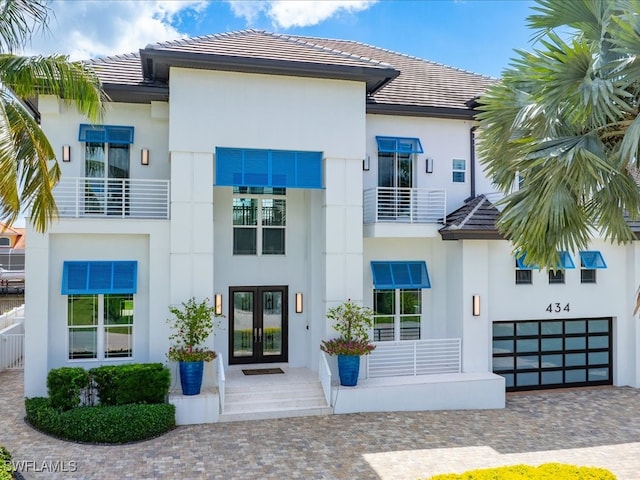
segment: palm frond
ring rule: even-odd
[[[0,52],[11,53],[24,47],[30,39],[32,34],[41,29],[46,29],[46,27],[50,11],[46,0],[0,0]]]

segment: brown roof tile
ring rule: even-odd
[[[479,195],[465,203],[464,205],[448,215],[445,227],[441,228],[439,231],[444,240],[475,239],[498,239],[502,238],[496,228],[496,222],[500,213],[495,206],[483,195]]]
[[[381,72],[382,83],[388,82],[368,98],[369,109],[399,106],[415,108],[447,109],[464,112],[471,112],[466,102],[482,93],[496,79],[354,41],[277,34],[255,30],[246,30],[151,44],[141,51],[145,56],[162,55],[215,58],[240,59],[261,64],[263,69],[268,69],[272,62],[285,62],[289,65],[310,65],[352,69],[365,72]],[[95,59],[88,63],[95,68],[102,82],[113,89],[117,87],[146,88],[164,86],[166,93],[166,83],[144,79],[140,54],[135,53]]]

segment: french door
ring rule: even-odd
[[[413,183],[413,159],[411,154],[398,152],[393,153],[383,152],[378,152],[378,216],[390,220],[398,219],[400,217],[407,217],[411,215],[411,199]]]
[[[288,294],[288,286],[262,286],[258,287],[229,287],[230,317],[229,340],[229,364],[239,364],[281,362],[288,362],[288,325],[287,318],[288,306],[287,302]]]
[[[87,142],[85,150],[86,198],[86,205],[87,213],[92,213],[123,216],[128,214],[129,207],[128,202],[128,182],[130,169],[129,144],[108,144],[100,143]]]

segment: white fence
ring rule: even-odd
[[[319,376],[320,380],[323,390],[327,405],[331,405],[331,390],[332,376],[330,368],[328,364],[326,352],[320,352],[319,369]]]
[[[410,376],[461,372],[461,338],[438,339],[392,342],[376,342],[376,349],[368,356],[367,373],[367,378],[397,376]]]
[[[94,217],[99,216],[133,218],[147,218],[168,219],[170,209],[169,180],[144,180],[101,178],[62,178],[53,191],[60,217]]]
[[[20,369],[24,368],[24,304],[22,306],[15,308],[0,316],[0,371],[7,369]]]
[[[377,187],[365,190],[363,199],[364,207],[364,224],[383,223],[444,223],[446,219],[446,190],[442,189]]]

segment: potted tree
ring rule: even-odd
[[[328,310],[326,317],[334,321],[334,328],[340,335],[339,337],[322,341],[320,349],[330,355],[337,355],[340,384],[346,386],[356,386],[359,373],[360,356],[369,354],[376,348],[369,340],[369,331],[373,323],[373,312],[368,308],[354,304],[349,299],[342,304]]]
[[[216,353],[202,345],[213,332],[214,327],[215,307],[208,304],[208,298],[199,303],[193,297],[186,302],[182,302],[182,307],[168,307],[173,317],[166,320],[175,332],[169,338],[172,344],[167,355],[170,360],[178,362],[179,366],[181,386],[183,395],[196,395],[200,393],[202,383],[204,362],[216,359]]]

